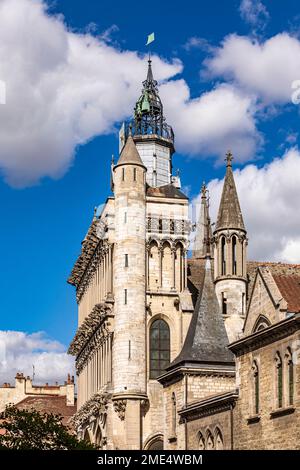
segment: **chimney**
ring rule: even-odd
[[[75,402],[75,389],[74,378],[72,375],[72,380],[70,374],[68,374],[68,377],[66,385],[66,398],[67,406],[74,406]]]

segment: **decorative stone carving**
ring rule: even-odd
[[[142,413],[145,417],[145,415],[148,411],[150,408],[150,404],[148,399],[144,399],[140,401],[141,411]]]
[[[124,399],[118,399],[113,402],[114,409],[115,411],[118,415],[121,420],[124,420],[125,418],[126,407],[127,401]]]
[[[108,403],[112,395],[106,394],[95,394],[86,402],[84,404],[77,412],[72,418],[72,422],[75,428],[77,429],[85,424],[90,422],[90,416],[99,417],[101,421],[105,424],[106,420],[107,411]]]
[[[95,305],[91,312],[86,318],[82,324],[78,329],[70,345],[68,350],[68,354],[77,355],[82,351],[84,347],[95,332],[104,322],[107,315],[112,315],[110,306],[107,306],[105,303]],[[108,323],[105,325],[104,323],[104,329],[108,329]]]

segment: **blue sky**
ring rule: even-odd
[[[300,78],[285,62],[285,49],[295,48],[295,68],[299,62],[299,5],[297,1],[217,1],[154,2],[146,5],[140,2],[62,0],[50,1],[48,11],[41,10],[25,24],[17,11],[20,5],[29,16],[29,10],[34,11],[40,0],[4,0],[1,5],[2,21],[7,9],[15,16],[15,22],[1,27],[0,40],[7,50],[0,57],[0,78],[7,83],[7,105],[0,105],[0,122],[5,129],[0,134],[0,165],[3,176],[0,181],[1,219],[1,330],[21,331],[27,334],[43,331],[51,339],[67,345],[73,337],[77,324],[75,292],[65,281],[80,250],[80,244],[92,218],[94,206],[104,202],[109,192],[109,172],[111,153],[117,154],[118,143],[116,131],[120,120],[131,113],[134,96],[139,97],[140,79],[135,79],[132,68],[136,66],[138,78],[146,73],[145,44],[147,33],[156,32],[153,54],[160,57],[153,65],[155,75],[164,82],[162,89],[169,124],[175,127],[179,151],[174,158],[174,168],[180,168],[182,183],[192,199],[197,197],[203,180],[211,181],[212,213],[216,212],[224,170],[222,156],[230,145],[236,156],[236,175],[246,222],[254,239],[251,255],[256,258],[298,262],[300,228],[296,217],[287,215],[300,194],[297,175],[300,168],[298,148],[299,108],[289,98],[290,88],[281,93],[281,85]],[[86,34],[93,35],[97,44],[85,49],[78,46],[76,54],[82,58],[69,72],[66,63],[63,79],[57,69],[58,56],[67,34],[79,41]],[[93,98],[93,86],[105,71],[107,81],[112,68],[117,90],[110,102],[100,98],[95,108],[77,124],[77,108]],[[203,93],[210,93],[217,89],[220,94],[228,92],[233,103],[214,126],[207,123],[209,112],[216,109],[215,101],[203,105],[198,102]],[[48,127],[47,113],[52,114],[53,87],[46,93],[49,77],[56,79],[57,87],[75,88],[61,107],[65,112]],[[101,59],[101,67],[97,69],[97,53],[85,62],[84,55],[93,54],[99,42],[107,46]],[[288,219],[284,233],[272,225],[278,216],[276,206]],[[235,50],[244,60],[249,46],[250,50],[247,76],[239,68],[240,61],[234,59]],[[47,45],[39,50],[30,40],[30,22],[38,24],[35,41]],[[127,81],[131,84],[130,98],[126,99],[126,89],[119,87],[118,80]],[[262,205],[271,207],[270,220],[256,200],[257,193],[261,195]],[[176,111],[177,94],[183,96],[188,86],[190,94],[179,102],[182,112]],[[9,99],[15,89],[20,102],[11,107]],[[38,355],[43,349],[43,340],[33,347]],[[231,117],[233,124],[231,129],[220,130]],[[265,45],[277,36],[278,41],[267,49]],[[80,99],[81,85],[89,90]],[[15,81],[19,74],[25,77],[22,84]],[[31,125],[30,118],[36,112],[39,117]],[[44,94],[50,103],[42,107]],[[53,342],[55,354],[63,354]],[[56,21],[47,30],[49,18]],[[224,43],[231,34],[233,43]],[[43,80],[35,81],[38,74],[43,75]],[[236,49],[240,37],[245,41]],[[205,128],[205,135],[200,139],[201,129]],[[24,349],[32,354],[32,345]],[[94,82],[87,82],[94,72]],[[242,107],[235,116],[235,107]],[[287,37],[278,37],[284,31]],[[26,103],[27,92],[31,102]],[[59,144],[51,146],[57,138]],[[245,129],[240,134],[239,125]]]

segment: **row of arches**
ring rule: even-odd
[[[276,351],[274,358],[274,408],[277,409],[294,405],[294,365],[292,351],[290,347],[287,347],[283,356],[279,351]],[[261,408],[260,391],[261,369],[260,359],[256,358],[252,364],[252,387],[253,391],[252,410],[255,415],[260,414]]]
[[[186,278],[187,268],[186,251],[182,242],[172,242],[168,240],[160,241],[154,239],[148,242],[147,257],[147,289],[156,291],[159,290],[164,290],[168,291],[173,290],[180,292],[185,289],[187,282]]]
[[[83,436],[83,440],[88,443],[92,443],[96,445],[98,449],[104,449],[104,448],[106,444],[106,438],[103,437],[103,433],[99,425],[98,425],[94,434],[87,427],[85,430]]]
[[[219,427],[216,427],[214,431],[212,432],[209,428],[204,432],[199,431],[198,436],[198,449],[201,450],[224,450],[223,436],[221,431]]]
[[[245,254],[246,240],[245,236],[241,237],[236,234],[232,234],[229,238],[222,234],[215,245],[217,264],[217,271],[219,276],[232,275],[240,276],[244,276],[246,271],[246,265],[245,267],[246,258]]]

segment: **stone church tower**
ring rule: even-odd
[[[76,364],[79,410],[74,420],[78,435],[106,449],[157,449],[163,447],[163,428],[162,417],[164,413],[163,390],[157,378],[180,352],[194,307],[188,285],[188,268],[187,255],[189,243],[190,225],[188,214],[188,199],[180,190],[179,176],[172,176],[172,155],[174,151],[174,135],[163,114],[163,107],[149,60],[147,77],[143,84],[142,93],[135,106],[133,120],[123,124],[120,133],[120,155],[116,165],[112,165],[112,187],[113,195],[109,197],[101,211],[96,210],[92,223],[82,243],[81,253],[73,268],[69,281],[76,289],[78,308],[78,329],[69,349],[70,353],[76,356]]]
[[[112,368],[113,374],[113,402],[116,409],[122,408],[126,402],[125,414],[122,422],[123,428],[118,440],[118,447],[123,448],[140,448],[140,442],[141,402],[147,398],[146,391],[146,371],[145,366],[146,358],[145,317],[146,300],[145,295],[145,247],[146,191],[145,175],[147,170],[143,164],[131,135],[129,135],[118,162],[113,169],[114,174],[115,216],[114,285],[114,307],[115,313],[114,336],[114,350]]]
[[[214,275],[216,292],[224,319],[227,332],[230,341],[235,341],[242,330],[246,312],[246,289],[247,285],[246,258],[247,234],[244,223],[236,189],[232,168],[232,155],[229,151],[226,156],[227,167],[218,215],[213,235],[214,253]]]

